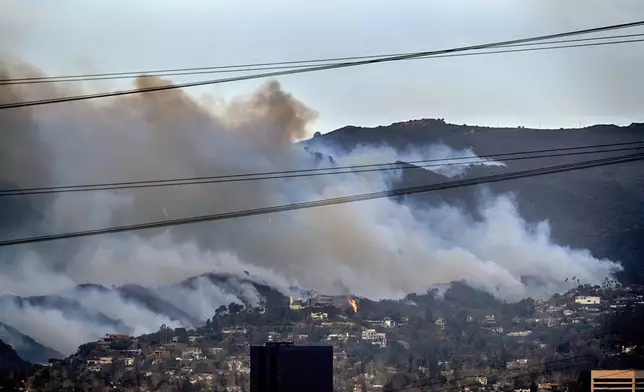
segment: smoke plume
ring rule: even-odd
[[[510,301],[568,288],[565,277],[575,276],[587,283],[600,283],[620,265],[593,257],[589,252],[551,243],[548,222],[533,224],[520,217],[512,195],[483,195],[479,204],[481,220],[453,206],[420,206],[397,200],[384,199],[194,225],[69,240],[0,249],[0,292],[14,296],[59,295],[101,315],[79,312],[72,314],[37,303],[20,303],[12,296],[1,301],[0,321],[61,352],[72,353],[79,344],[116,330],[136,334],[157,330],[161,324],[193,326],[212,316],[217,306],[233,302],[255,304],[262,300],[252,285],[233,279],[225,289],[202,277],[187,285],[177,284],[188,278],[211,272],[227,273],[264,282],[285,293],[294,285],[327,293],[345,291],[371,298],[399,297],[408,293],[425,291],[429,286],[461,280]],[[317,113],[270,81],[250,96],[235,99],[223,107],[207,108],[179,89],[160,93],[147,93],[99,101],[87,101],[0,111],[0,182],[3,187],[39,187],[124,181],[153,180],[299,169],[325,165],[293,142],[306,138]],[[82,230],[270,206],[388,189],[402,176],[400,170],[272,180],[0,198],[2,217],[0,233],[6,238]],[[347,153],[326,145],[320,148],[342,165],[461,156],[472,151],[458,151],[442,144],[398,151],[386,146],[364,146]],[[0,86],[1,103],[69,94],[69,90],[50,85],[20,87]],[[460,176],[467,167],[444,166],[430,169],[445,177]],[[152,78],[139,78],[134,85],[138,88],[171,82]],[[24,67],[11,67],[0,73],[6,77],[24,77]],[[526,275],[538,277],[543,284],[536,287],[521,280]],[[475,165],[494,165],[500,163],[481,160]],[[76,287],[82,284],[100,285],[84,289]]]

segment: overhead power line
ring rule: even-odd
[[[190,177],[160,180],[118,182],[98,184],[91,184],[19,189],[0,190],[0,197],[45,194],[98,191],[191,185],[236,182],[334,175],[396,170],[406,170],[448,166],[458,166],[489,162],[490,158],[501,158],[506,161],[566,157],[589,154],[612,153],[644,149],[644,141],[631,142],[537,150],[463,157],[417,160],[393,163],[381,163],[295,170],[278,171],[255,173],[197,177]],[[627,147],[608,149],[596,149],[615,146],[631,146]],[[590,151],[577,151],[591,148],[595,149]],[[541,153],[548,153],[540,155],[528,155]]]
[[[526,170],[510,173],[459,180],[421,186],[411,187],[318,200],[276,206],[266,207],[185,218],[175,219],[90,230],[48,235],[0,241],[0,247],[57,240],[150,229],[157,228],[254,216],[280,212],[334,205],[421,193],[510,180],[552,174],[629,162],[644,160],[644,153],[639,153],[610,158],[599,159],[535,169]]]
[[[412,52],[398,53],[329,58],[248,64],[212,66],[208,67],[199,67],[136,71],[52,76],[0,79],[0,85],[11,85],[32,84],[87,81],[158,77],[173,76],[183,76],[205,74],[230,73],[300,68],[304,66],[311,67],[321,63],[348,61],[380,58],[413,54],[413,51]],[[644,33],[616,35],[553,41],[504,45],[503,48],[518,47],[525,47],[539,45],[556,45],[577,42],[599,41],[628,38],[643,37]],[[543,50],[591,46],[596,45],[564,45],[532,49],[535,50]],[[477,52],[469,55],[479,55],[500,53],[517,52],[509,51]],[[635,42],[641,42],[641,40],[627,40],[625,41],[606,42],[599,45]],[[418,58],[419,59],[446,57],[455,57],[452,55],[445,56],[429,56]]]
[[[64,97],[12,103],[0,105],[0,109],[6,109],[85,100],[145,93],[200,86],[255,79],[337,69],[372,64],[397,61],[423,57],[444,55],[455,53],[506,46],[510,45],[541,41],[602,32],[612,30],[631,28],[644,25],[644,21],[635,22],[567,32],[519,39],[468,46],[440,50],[419,52],[397,56],[392,56],[351,62],[327,64],[318,66],[271,72],[261,73],[220,79],[199,81],[129,90]]]

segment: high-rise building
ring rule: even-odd
[[[297,346],[289,342],[267,342],[265,346],[252,346],[250,354],[251,364],[251,383],[250,388],[251,392],[333,392],[333,346]]]
[[[591,381],[590,392],[636,392],[640,391],[644,392],[644,370],[592,370],[590,375]]]

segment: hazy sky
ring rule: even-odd
[[[0,0],[0,58],[17,57],[32,63],[50,75],[190,67],[430,50],[572,30],[644,19],[644,0],[442,0],[438,1],[330,0],[213,1],[183,0]],[[323,132],[348,124],[370,126],[423,117],[441,117],[456,123],[540,126],[573,126],[604,122],[627,123],[644,120],[644,42],[607,47],[400,62],[286,77],[280,79],[285,89],[321,113],[315,128]],[[211,99],[226,99],[253,91],[262,80],[193,89],[191,93]],[[115,89],[124,85],[116,83],[102,83],[89,87],[94,90]],[[181,81],[221,77],[209,75],[175,79]],[[643,28],[608,34],[644,33]]]

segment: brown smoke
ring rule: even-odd
[[[316,116],[316,112],[282,90],[278,82],[271,80],[250,96],[234,100],[221,111],[201,105],[181,89],[144,93],[103,100],[76,102],[0,111],[0,124],[3,140],[0,146],[0,181],[7,181],[23,187],[68,185],[121,181],[157,180],[182,177],[196,177],[259,171],[269,165],[276,170],[296,163],[290,143],[307,135],[307,126]],[[245,209],[277,203],[271,191],[276,183],[249,182],[146,189],[115,192],[119,207],[100,205],[98,194],[68,194],[57,197],[39,197],[34,200],[35,206],[45,217],[42,229],[47,232],[80,229]],[[54,84],[0,87],[0,99],[5,102],[40,99],[75,94],[69,88]],[[168,80],[152,77],[139,77],[133,82],[136,89],[172,84]],[[10,77],[44,76],[36,70],[23,64],[11,68]],[[233,234],[219,236],[220,241],[242,238],[242,228],[225,232]],[[99,215],[100,208],[107,212]]]
[[[255,128],[260,126],[259,121],[261,126],[269,128],[264,132],[253,132],[252,136],[256,142],[268,146],[281,146],[303,139],[307,136],[306,126],[317,118],[318,113],[308,107],[288,93],[284,93],[277,81],[270,81],[247,99],[236,99],[230,104],[225,113],[225,120],[237,127],[250,127]]]

